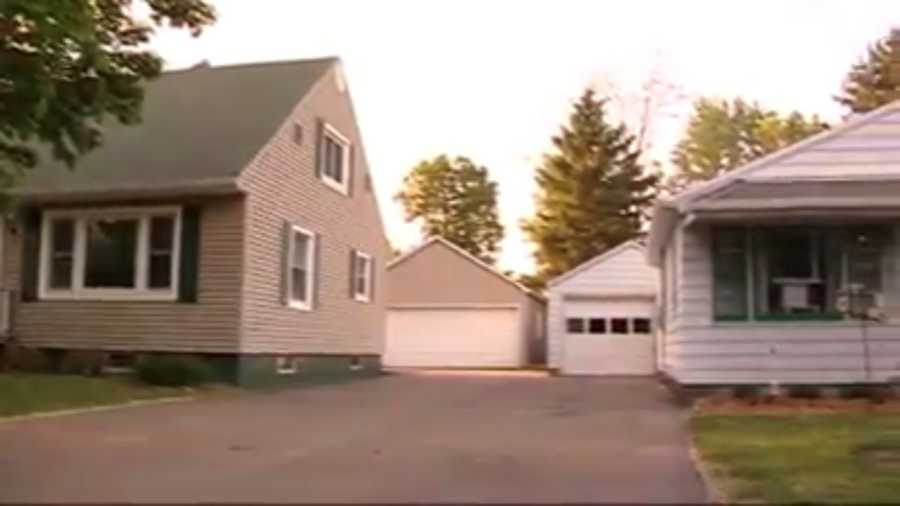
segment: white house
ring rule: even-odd
[[[657,271],[646,263],[644,246],[631,240],[595,258],[548,282],[548,366],[562,374],[595,375],[647,375],[656,372],[656,365],[653,324],[656,310]]]
[[[900,174],[900,103],[895,102],[657,204],[648,241],[648,261],[661,269],[661,370],[681,384],[836,384],[882,382],[900,377]]]

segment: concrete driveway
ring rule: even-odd
[[[588,502],[626,501],[700,502],[706,495],[688,457],[685,414],[670,404],[663,389],[649,379],[552,378],[535,375],[404,374],[347,384],[203,400],[0,424],[0,502],[126,501],[403,502],[417,501]]]

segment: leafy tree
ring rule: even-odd
[[[635,138],[623,124],[610,124],[606,116],[606,100],[597,98],[593,90],[587,89],[575,104],[567,125],[552,140],[555,150],[544,155],[543,162],[537,170],[536,180],[539,188],[536,200],[537,213],[522,225],[524,233],[536,244],[535,257],[538,269],[535,277],[527,280],[530,286],[539,286],[544,282],[601,253],[639,235],[645,211],[654,199],[658,175],[648,173],[639,161],[640,152],[635,143]]]
[[[26,170],[35,166],[39,158],[35,149],[39,144],[48,144],[50,155],[72,167],[79,157],[100,145],[102,140],[102,123],[110,116],[127,125],[139,122],[145,81],[160,75],[163,61],[146,46],[156,26],[167,26],[189,29],[195,36],[215,19],[214,9],[203,0],[146,0],[139,5],[148,11],[145,19],[134,13],[139,4],[133,0],[3,0],[0,4],[0,188],[9,186]]]
[[[694,109],[682,138],[675,147],[672,157],[675,173],[667,183],[669,191],[677,191],[695,182],[707,180],[746,164],[764,155],[781,149],[829,127],[816,116],[808,118],[797,112],[782,115],[774,111],[762,109],[757,103],[749,103],[739,99],[731,101],[702,98],[695,102]]]
[[[834,99],[855,113],[862,113],[870,111],[890,102],[900,98],[900,30],[894,28],[888,36],[877,41],[868,48],[866,56],[852,66],[846,77],[842,86],[841,93]]]
[[[463,157],[452,159],[445,155],[441,155],[431,160],[423,161],[416,165],[404,179],[404,187],[395,197],[404,207],[407,221],[421,220],[423,234],[430,236],[441,236],[488,263],[494,263],[504,232],[498,216],[497,201],[497,183],[489,180],[486,167],[475,165],[470,159]]]

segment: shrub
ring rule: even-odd
[[[740,385],[734,387],[733,392],[734,398],[747,401],[754,403],[758,402],[761,396],[760,387],[753,385]]]
[[[871,386],[863,385],[847,385],[840,388],[841,398],[848,399],[867,399],[871,397]]]
[[[203,359],[195,356],[181,355],[148,355],[138,362],[136,369],[137,376],[141,381],[152,385],[165,386],[184,386],[200,384],[213,380],[214,372],[210,365]]]
[[[810,385],[795,385],[789,387],[788,391],[791,398],[802,399],[820,399],[822,396],[822,392],[819,387]]]

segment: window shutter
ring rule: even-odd
[[[36,301],[38,297],[38,290],[40,257],[41,223],[42,218],[40,209],[27,209],[23,215],[23,237],[21,291],[21,297],[24,302]]]
[[[314,168],[316,177],[321,179],[322,173],[322,168],[324,161],[324,145],[323,141],[325,124],[320,118],[316,125],[315,146],[316,154],[314,162]]]
[[[349,258],[350,262],[349,263],[350,268],[349,271],[349,296],[351,299],[355,298],[355,274],[356,260],[357,250],[351,248]]]
[[[355,177],[354,179],[355,169],[355,157],[356,149],[352,144],[347,147],[348,152],[347,175],[347,192],[348,196],[352,197],[354,192],[354,185]]]
[[[198,289],[200,262],[200,206],[185,206],[182,211],[180,251],[180,271],[178,291],[178,302],[193,303],[198,302]]]
[[[376,283],[375,279],[376,265],[376,261],[375,257],[372,257],[369,264],[369,297],[370,301],[375,302],[375,293]]]
[[[292,238],[292,228],[290,222],[284,221],[282,227],[281,273],[280,286],[280,298],[283,305],[285,306],[289,305],[290,299],[290,242]]]

